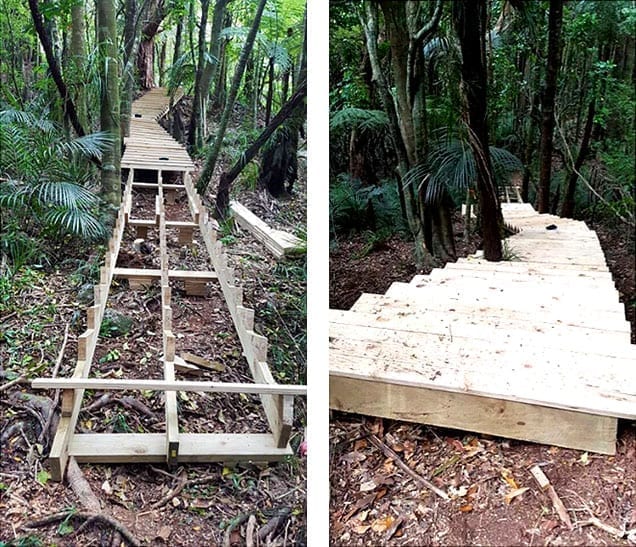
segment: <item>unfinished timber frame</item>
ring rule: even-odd
[[[153,89],[134,103],[130,134],[122,160],[122,167],[129,169],[126,186],[112,237],[109,242],[98,285],[94,287],[94,305],[87,309],[87,329],[78,339],[77,361],[72,378],[34,379],[33,388],[54,388],[63,390],[61,416],[49,457],[53,480],[62,480],[68,459],[72,455],[78,462],[111,463],[165,462],[169,465],[185,462],[277,461],[292,453],[289,442],[293,418],[294,396],[306,395],[306,386],[276,384],[267,364],[267,339],[254,331],[254,311],[243,306],[242,289],[234,285],[234,274],[227,264],[227,257],[192,182],[191,173],[194,167],[185,149],[165,132],[157,122],[168,110],[169,100],[164,89]],[[254,383],[231,383],[175,380],[175,335],[172,330],[171,279],[184,280],[187,294],[205,295],[206,283],[219,283],[241,343]],[[117,380],[88,378],[113,277],[127,278],[132,290],[156,280],[160,281],[163,337],[163,380]],[[75,434],[85,389],[114,390],[153,390],[165,392],[165,433]],[[176,391],[240,393],[259,394],[270,429],[266,434],[179,433]],[[149,227],[159,228],[160,270],[115,268],[126,225],[135,227],[139,236],[144,237]],[[193,231],[198,229],[210,258],[212,270],[206,272],[169,270],[166,229],[171,226],[179,228],[179,243],[191,242]],[[132,209],[132,192],[134,187],[156,188],[155,213],[153,219],[134,219]],[[193,221],[189,222],[166,222],[165,203],[174,201],[175,191],[186,191]],[[157,183],[135,181],[135,170],[156,171]],[[161,175],[166,172],[180,172],[183,184],[164,184]]]
[[[636,419],[636,346],[630,344],[630,329],[596,234],[580,221],[536,213],[528,203],[504,203],[501,207],[506,223],[520,230],[505,243],[515,260],[496,263],[485,261],[478,255],[452,263],[427,275],[416,276],[408,283],[393,283],[386,294],[362,294],[349,311],[330,310],[329,323],[330,363],[330,407],[335,409],[609,454],[615,453],[618,418]]]

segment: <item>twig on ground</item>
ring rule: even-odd
[[[210,475],[193,479],[187,480],[187,474],[184,470],[178,477],[179,483],[162,498],[151,506],[152,509],[157,509],[165,505],[178,495],[179,495],[184,488],[204,484],[216,479],[216,476]]]
[[[78,512],[71,510],[49,515],[40,519],[34,520],[22,525],[21,528],[27,530],[46,526],[67,519],[75,519],[94,522],[99,522],[108,525],[118,532],[122,536],[126,542],[135,547],[142,545],[124,525],[112,517],[101,513],[97,514],[86,512]]]
[[[429,481],[422,477],[414,471],[404,462],[402,460],[399,455],[384,443],[374,434],[369,434],[369,439],[371,443],[383,452],[385,456],[393,460],[396,465],[410,476],[414,480],[419,484],[430,490],[438,496],[445,500],[449,500],[449,496],[442,490]]]
[[[252,514],[253,513],[242,513],[233,519],[228,526],[225,531],[223,542],[223,547],[231,547],[231,535],[233,531],[247,521]]]
[[[13,380],[10,381],[0,386],[0,392],[4,391],[10,388],[15,385],[25,381],[27,377],[27,373],[24,373],[19,376]]]

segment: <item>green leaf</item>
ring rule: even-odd
[[[40,470],[37,474],[36,479],[40,484],[45,485],[46,485],[51,476],[49,472],[45,470]]]

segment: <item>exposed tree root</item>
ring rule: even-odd
[[[121,535],[122,538],[129,544],[135,547],[142,545],[124,525],[112,517],[101,513],[79,512],[70,510],[57,513],[26,523],[21,528],[26,530],[46,526],[65,520],[80,520],[85,521],[78,529],[76,533],[93,523],[100,523],[108,526]]]

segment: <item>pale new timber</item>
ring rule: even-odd
[[[78,358],[72,378],[57,378],[56,389],[62,389],[61,417],[49,456],[52,479],[61,482],[69,455],[83,462],[164,462],[171,466],[184,462],[280,460],[292,454],[289,443],[293,422],[294,396],[306,394],[306,386],[280,385],[275,382],[267,364],[267,338],[254,333],[254,311],[242,306],[242,289],[236,285],[232,269],[228,267],[221,243],[216,241],[216,222],[210,219],[194,186],[190,174],[194,167],[185,149],[155,122],[168,111],[170,102],[162,89],[152,91],[134,103],[131,136],[127,139],[122,164],[129,172],[113,235],[109,242],[98,285],[94,289],[95,305],[87,309],[87,329],[78,339]],[[118,380],[114,382],[89,376],[103,314],[112,280],[115,276],[128,278],[131,288],[139,288],[156,280],[160,281],[163,364],[163,380]],[[189,366],[175,354],[177,334],[172,331],[171,280],[184,280],[186,294],[205,296],[207,281],[218,281],[235,324],[254,383],[186,382],[175,380],[175,369],[201,373],[200,369]],[[96,389],[160,390],[164,392],[165,433],[120,435],[102,434],[86,435],[74,434],[86,386]],[[259,394],[271,430],[271,434],[251,433],[236,435],[221,433],[188,434],[180,432],[176,391],[192,391]],[[159,238],[160,270],[115,268],[126,224],[135,227],[140,237],[147,237],[150,228],[155,227],[153,235]],[[178,231],[178,245],[191,244],[195,228],[200,231],[213,267],[212,271],[192,271],[170,270],[168,256],[168,230]],[[156,190],[154,219],[133,219],[132,187]],[[165,203],[174,204],[176,190],[185,190],[193,221],[167,221]],[[156,183],[135,182],[135,168],[156,172]],[[175,175],[180,177],[184,184],[163,184]],[[34,382],[35,388],[44,388],[50,380],[40,379]]]
[[[393,283],[385,295],[363,294],[349,311],[330,311],[330,407],[340,410],[455,428],[604,453],[615,453],[617,418],[636,419],[636,346],[630,344],[630,327],[596,235],[582,222],[536,213],[528,203],[502,204],[505,222],[519,231],[505,243],[515,261],[490,263],[478,255],[434,271],[430,276],[415,276],[410,283]],[[545,229],[553,223],[555,230]]]

